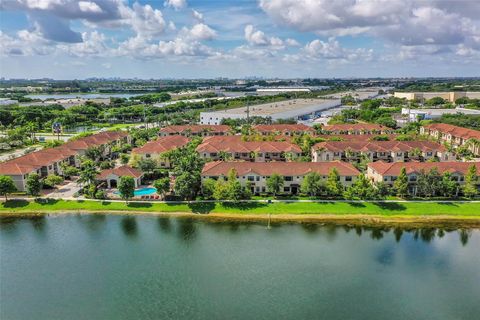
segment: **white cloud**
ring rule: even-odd
[[[327,42],[317,39],[316,39],[306,44],[302,51],[305,58],[312,59],[339,60],[346,61],[371,60],[373,57],[373,50],[364,49],[364,48],[353,49],[349,49],[342,47],[338,41],[334,38],[329,38]]]
[[[89,1],[79,1],[78,5],[79,5],[80,10],[84,12],[88,12],[101,13],[102,11],[102,10],[96,3]]]
[[[296,46],[300,46],[300,44],[297,40],[290,38],[289,38],[285,40],[285,43],[289,46],[295,47]]]
[[[185,8],[187,5],[186,0],[166,0],[164,3],[165,6],[167,7],[171,7],[175,9],[175,10],[179,10]]]
[[[166,24],[161,11],[157,9],[153,9],[150,5],[143,6],[137,3],[134,3],[133,10],[126,10],[124,16],[128,19],[128,23],[130,23],[133,29],[138,35],[147,36],[158,35],[164,32]]]
[[[192,9],[192,15],[194,19],[198,22],[203,22],[204,20],[203,14],[197,11]]]
[[[471,38],[477,34],[479,8],[478,1],[463,0],[451,1],[434,0],[430,1],[404,0],[338,0],[334,1],[326,0],[260,0],[260,7],[276,22],[303,31],[314,32],[318,34],[338,36],[365,34],[386,39],[393,43],[412,46],[433,45],[454,45],[471,42]]]
[[[212,29],[207,25],[203,23],[198,23],[193,26],[188,32],[190,36],[194,39],[201,40],[210,40],[214,39],[217,35],[216,31]]]
[[[96,31],[91,32],[82,32],[82,42],[70,45],[59,45],[58,48],[64,51],[73,56],[81,57],[96,56],[108,56],[110,50],[105,43],[106,37],[102,34]]]

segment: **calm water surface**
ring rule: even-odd
[[[422,229],[409,231],[338,227],[309,224],[278,224],[269,230],[261,223],[211,223],[186,219],[90,215],[28,219],[2,219],[0,225],[0,319],[7,319],[478,319],[480,312],[480,230],[464,232]]]

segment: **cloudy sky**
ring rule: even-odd
[[[145,1],[101,0],[0,0],[0,76],[8,78],[26,78],[49,77],[60,79],[96,77],[182,78],[240,77],[251,76],[276,77],[366,77],[415,76],[480,76],[480,0],[223,0],[167,0]]]

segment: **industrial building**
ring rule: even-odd
[[[339,99],[328,100],[318,99],[295,99],[293,100],[289,100],[271,103],[238,108],[221,111],[207,112],[200,112],[200,123],[203,124],[216,125],[221,124],[223,119],[247,119],[247,117],[268,117],[273,120],[286,119],[293,119],[300,120],[315,117],[318,112],[324,111],[341,105],[341,100]]]
[[[437,97],[443,98],[445,100],[453,103],[460,98],[466,97],[470,99],[480,99],[480,92],[474,92],[456,91],[454,92],[395,92],[393,97],[400,98],[405,98],[406,100],[410,100],[423,101],[431,99]]]

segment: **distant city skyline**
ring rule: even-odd
[[[199,1],[195,0],[128,1],[116,0],[0,0],[0,78],[50,78],[59,79],[112,78],[215,78],[219,77],[238,78],[251,77],[280,78],[433,77],[480,77],[480,4],[474,0],[443,1],[399,0],[338,0],[334,1],[284,0]]]

